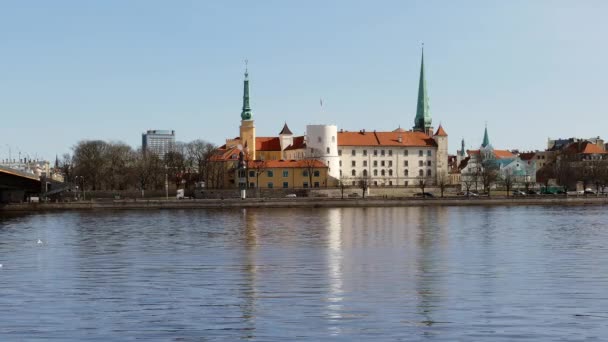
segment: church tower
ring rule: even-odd
[[[429,101],[427,91],[425,75],[424,62],[424,52],[422,47],[422,54],[420,74],[418,94],[416,117],[415,118],[415,124],[413,128],[413,131],[423,132],[430,136],[434,135],[433,134],[433,127],[431,126],[432,122],[429,105]]]
[[[248,71],[246,66],[244,77],[244,82],[243,105],[241,115],[240,138],[240,143],[244,148],[249,160],[256,160],[256,154],[255,127],[250,106],[249,90],[249,86]]]

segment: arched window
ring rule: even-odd
[[[381,176],[385,176],[385,170],[381,170]]]
[[[356,171],[353,169],[351,173],[352,176],[356,176]]]
[[[328,146],[326,149],[327,154],[331,153],[330,152],[330,148]]]
[[[424,173],[422,169],[420,170],[419,171],[419,176],[422,176],[420,177],[424,176]]]
[[[404,171],[404,176],[406,176],[406,178],[409,174],[408,170],[406,168]]]
[[[429,168],[427,171],[427,176],[431,176],[432,174],[432,172]]]
[[[335,136],[332,136],[332,143],[335,142]]]
[[[374,176],[377,176],[378,175],[378,171],[376,170],[374,170],[373,174],[374,172]]]
[[[389,176],[392,176],[393,174],[392,168],[391,170],[390,168],[388,172]]]
[[[364,169],[363,172],[363,176],[366,177],[367,177],[368,173],[368,171]]]

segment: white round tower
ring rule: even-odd
[[[307,125],[306,130],[306,141],[307,149],[306,154],[307,158],[313,158],[323,161],[328,167],[328,175],[338,181],[340,168],[339,166],[337,125]]]

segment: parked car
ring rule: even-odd
[[[432,193],[424,192],[425,193],[420,192],[419,193],[415,193],[414,196],[417,197],[429,198],[433,198],[435,197]]]
[[[518,190],[514,190],[513,193],[514,196],[526,196],[526,193],[524,191]]]
[[[584,190],[584,194],[591,194],[595,195],[596,193],[595,191],[589,188],[588,188]]]
[[[290,198],[294,198],[298,196],[295,194],[288,194],[284,197]]]
[[[538,195],[539,193],[538,191],[534,190],[528,190],[527,193],[529,195]]]

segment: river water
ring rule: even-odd
[[[231,341],[243,339],[262,341],[375,340],[484,341],[543,340],[592,341],[608,339],[608,214],[605,207],[456,207],[320,209],[281,209],[69,212],[0,217],[0,341]]]

